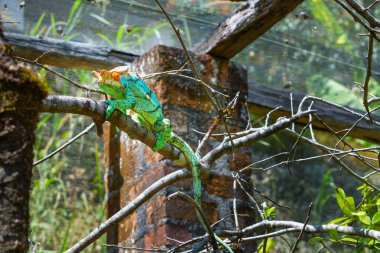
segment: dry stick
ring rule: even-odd
[[[359,16],[346,5],[346,4],[339,0],[335,0],[335,2],[336,2],[340,5],[352,16],[354,20],[362,25],[368,32],[372,33],[377,32],[377,31],[372,28],[373,27],[367,25],[367,24],[363,22]],[[374,37],[379,43],[380,41],[380,40],[375,34]],[[373,26],[375,26],[374,24]]]
[[[258,189],[256,187],[252,186],[253,190],[257,193],[263,198],[274,204],[279,207],[282,208],[290,210],[292,209],[286,206],[281,205],[275,201],[271,199],[265,195]],[[243,190],[247,193],[247,192],[244,187],[241,183],[241,181],[240,183],[241,178],[238,178],[237,181]]]
[[[33,167],[49,159],[64,149],[71,144],[84,135],[90,132],[90,131],[95,125],[95,123],[93,123],[90,125],[84,130],[75,136],[63,145],[61,146],[57,149],[48,155],[34,163],[33,162]]]
[[[190,173],[186,170],[182,169],[169,174],[156,181],[119,211],[104,222],[76,244],[64,253],[73,253],[80,252],[92,243],[102,235],[112,226],[128,216],[144,203],[152,197],[161,190],[179,180],[191,177]]]
[[[330,153],[333,158],[338,164],[342,166],[345,171],[352,176],[357,179],[361,182],[372,187],[373,188],[377,191],[380,191],[380,188],[369,182],[359,175],[352,170],[337,157],[336,156],[335,154],[331,153],[330,148],[323,145],[319,143],[309,139],[305,137],[301,137],[301,139],[312,145],[316,146],[317,147],[322,151]],[[299,134],[289,129],[286,129],[288,132],[296,136],[299,136]]]
[[[202,148],[205,144],[208,139],[212,134],[212,133],[218,125],[220,121],[220,117],[219,117],[217,118],[216,118],[210,127],[208,131],[199,144],[196,150],[195,154],[199,157],[200,157]],[[231,100],[225,109],[223,113],[229,112],[227,111],[229,110],[233,110],[236,105],[237,100],[239,95],[239,91],[235,96],[234,99]],[[231,134],[230,132],[229,135],[231,138],[232,140]]]
[[[365,79],[363,87],[364,91],[363,98],[363,104],[367,112],[371,123],[373,123],[373,119],[372,119],[369,107],[368,98],[368,87],[372,72],[372,64],[373,46],[373,42],[374,34],[370,32],[369,37],[368,51],[367,58],[367,70]]]
[[[263,162],[267,161],[271,159],[273,159],[279,156],[288,155],[290,154],[287,152],[281,152],[283,153],[279,153],[274,155],[267,158],[265,158],[256,162],[253,163],[239,170],[240,173],[245,171],[246,170],[251,169],[252,166],[253,168],[253,166]]]
[[[105,93],[97,89],[92,89],[82,85],[70,79],[48,67],[38,62],[34,61],[21,57],[16,56],[15,58],[16,58],[22,61],[37,65],[37,66],[41,67],[50,72],[73,84],[78,88],[83,89],[87,92],[92,92],[105,95],[103,94]]]
[[[287,169],[290,175],[292,181],[293,183],[293,178],[292,173],[290,167],[291,162],[294,160],[296,153],[296,149],[299,142],[301,135],[302,137],[307,128],[310,124],[310,122],[308,122],[303,128],[301,132],[297,138],[290,151],[288,152],[289,154],[287,161],[284,164],[284,166],[287,165]],[[292,158],[289,157],[292,156]]]
[[[214,250],[216,251],[218,248],[216,240],[213,232],[203,211],[199,204],[196,201],[186,194],[178,191],[168,196],[168,200],[169,200],[175,197],[178,197],[182,198],[186,201],[193,205],[196,209],[200,215],[209,235],[210,235],[212,245]]]
[[[142,79],[148,79],[156,77],[154,76],[165,75],[172,75],[185,78],[201,84],[202,84],[208,88],[213,92],[225,97],[230,97],[230,96],[219,91],[213,88],[209,85],[203,81],[193,77],[177,73],[180,70],[169,70],[171,71],[167,71],[156,73],[152,73],[142,77],[144,78]]]
[[[317,115],[314,115],[325,128],[327,129],[334,135],[344,143],[344,145],[345,145],[351,148],[351,150],[347,152],[346,153],[352,156],[356,158],[362,162],[376,171],[380,171],[369,162],[365,160],[367,159],[370,160],[375,160],[374,158],[363,156],[358,153],[358,152],[363,151],[371,151],[372,149],[373,148],[368,149],[364,148],[365,149],[356,149],[348,143],[344,141],[344,137],[342,137],[337,133],[327,124]],[[350,131],[354,128],[352,126],[346,133]],[[334,150],[334,154],[337,154],[338,150]],[[341,151],[343,152],[338,152],[341,154],[345,153],[346,152]],[[353,124],[356,125],[359,121],[358,121]],[[337,145],[334,147],[337,148]],[[355,154],[351,154],[351,152],[353,153]]]
[[[355,154],[356,155],[348,153],[358,159],[365,164],[371,168],[376,171],[371,173],[366,176],[364,176],[364,180],[365,179],[369,177],[378,172],[379,172],[379,169],[372,165],[370,162],[366,161],[366,159],[372,160],[373,158],[363,156],[358,153],[360,151],[364,151],[366,150],[355,149],[348,143],[344,141],[344,139],[352,130],[368,113],[365,114],[364,114],[347,130],[345,134],[341,137],[317,115],[316,114],[314,115],[320,122],[323,126],[336,136],[339,140],[339,141],[335,146],[335,148],[337,148],[338,144],[343,141],[344,145],[346,145],[352,149],[350,152],[354,152]],[[380,106],[379,106],[369,111],[371,112],[375,111],[380,108]],[[338,150],[334,148],[333,152],[335,155]]]
[[[368,104],[370,105],[371,103],[378,102],[380,101],[380,97],[374,97],[376,98],[372,98],[368,100]]]
[[[282,118],[275,123],[265,128],[263,128],[258,131],[253,132],[246,136],[238,138],[233,140],[235,147],[245,146],[258,141],[273,134],[285,129],[300,118],[309,114],[317,111],[314,110],[301,111],[289,118]],[[202,158],[201,163],[208,165],[212,164],[214,161],[224,154],[231,148],[230,143],[221,143]]]
[[[366,6],[365,11],[367,11],[373,7],[378,3],[380,2],[380,0],[375,0],[374,2],[367,7]]]
[[[190,56],[186,46],[185,45],[180,34],[178,29],[174,26],[174,24],[169,16],[163,7],[158,0],[155,0],[157,4],[158,5],[170,24],[176,35],[186,55],[187,59],[190,64],[192,70],[196,76],[199,80],[202,80],[201,76],[196,68],[194,63]],[[228,127],[225,119],[222,113],[221,108],[218,107],[216,102],[214,101],[218,100],[210,94],[206,86],[205,85],[201,85],[201,86],[203,90],[207,95],[210,101],[217,112],[219,116],[223,121],[225,129],[229,135],[230,135]],[[232,139],[231,142],[231,147],[233,151],[234,149],[234,145]]]
[[[301,239],[305,230],[306,226],[308,223],[311,216],[311,211],[313,204],[314,203],[310,203],[307,216],[305,221],[304,224],[304,225],[296,241],[291,251],[291,253],[294,253],[297,247],[297,246]]]
[[[238,230],[239,230],[239,225],[237,209],[237,199],[236,184],[238,173],[231,172],[233,179],[234,179],[233,184],[233,212],[235,224],[235,229]]]
[[[279,106],[275,108],[270,111],[266,114],[266,117],[264,126],[267,127],[269,123],[270,117],[271,114],[276,111],[282,108],[282,106]]]
[[[185,45],[180,34],[178,29],[177,29],[169,16],[163,7],[158,0],[155,0],[157,4],[163,13],[170,24],[178,39],[184,51],[191,68],[194,73],[199,80],[203,80],[202,79],[199,73],[196,68],[194,63],[190,56],[186,46]],[[202,88],[206,93],[214,107],[217,111],[219,109],[216,104],[213,98],[205,86],[202,86]]]
[[[371,24],[371,26],[376,27],[380,27],[380,21],[374,17],[371,13],[369,13],[367,9],[361,5],[361,4],[354,0],[346,0],[346,1],[350,6]]]
[[[253,196],[250,195],[242,185],[240,181],[236,179],[236,180],[240,187],[251,201],[255,205],[258,212],[259,213],[262,220],[266,220],[265,219],[263,212],[260,208],[259,204],[257,202],[253,197]]]
[[[229,217],[235,215],[233,214],[228,214],[226,215],[219,220],[210,225],[210,227],[213,227],[217,225],[222,222],[225,224],[225,220]],[[238,218],[239,216],[242,217],[248,217],[251,215],[245,214],[237,214]]]
[[[283,228],[292,229],[292,231],[285,231],[276,235],[285,234],[291,232],[301,232],[304,228],[304,233],[308,233],[312,234],[317,233],[325,233],[331,230],[335,230],[340,233],[349,235],[365,237],[366,238],[371,238],[376,240],[380,240],[380,231],[369,229],[365,229],[360,227],[344,226],[335,224],[319,225],[306,225],[300,222],[279,220],[265,220],[258,223],[249,226],[245,228],[240,231],[230,230],[221,230],[214,232],[217,234],[222,236],[231,237],[235,236],[241,238],[254,232],[259,231],[266,228]],[[249,239],[247,238],[241,240],[246,241]],[[259,238],[255,238],[252,240],[256,240]],[[262,239],[262,237],[258,239]]]
[[[291,161],[291,163],[302,162],[320,158],[329,157],[334,156],[332,155],[338,156],[342,155],[342,157],[347,156],[345,155],[350,155],[359,159],[359,157],[355,156],[355,153],[356,152],[364,151],[377,150],[380,148],[378,147],[374,147],[372,148],[367,148],[355,150],[342,151],[336,150],[332,150],[336,152],[335,153],[331,153],[318,155],[309,157],[296,159]],[[267,171],[275,167],[289,163],[289,161],[282,161],[278,163],[277,163],[263,169],[265,171]],[[380,170],[379,169],[375,167],[370,167],[375,170],[376,173],[380,172]],[[374,158],[372,158],[370,159],[375,161],[378,159]],[[370,166],[371,165],[366,163],[366,165]],[[354,153],[354,154],[350,154],[353,153]]]
[[[298,107],[298,112],[302,111],[302,108],[303,106],[306,102],[308,100],[316,101],[324,103],[330,105],[347,112],[351,114],[356,116],[361,117],[364,115],[362,114],[350,109],[336,103],[331,102],[318,97],[310,96],[306,95],[301,101]],[[379,125],[380,125],[380,122],[374,121],[374,124]],[[370,119],[368,117],[364,117],[368,120]]]
[[[204,236],[196,237],[184,242],[177,246],[169,250],[168,253],[176,252],[179,249],[185,247],[189,245],[191,245],[206,238],[207,237],[205,234]]]
[[[168,252],[165,250],[156,249],[152,248],[154,249],[149,249],[134,247],[129,247],[116,245],[110,244],[101,244],[104,246],[110,247],[114,247],[120,249],[133,250],[137,250],[151,252]]]

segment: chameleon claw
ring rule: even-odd
[[[153,151],[155,152],[163,148],[165,144],[165,140],[164,142],[162,135],[158,133],[155,133],[155,134],[157,138],[157,140],[155,144],[152,148]]]
[[[102,101],[107,104],[107,106],[105,114],[105,120],[108,120],[109,119],[111,115],[114,110],[114,106],[112,102],[113,101],[107,100]]]

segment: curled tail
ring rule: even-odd
[[[184,155],[191,168],[192,174],[193,188],[194,194],[194,198],[200,207],[201,205],[201,171],[198,159],[191,147],[179,136],[173,132],[171,132],[171,136],[167,141],[180,150]],[[232,249],[219,237],[216,235],[214,235],[216,240],[226,248],[228,252],[233,253]],[[204,230],[207,231],[206,225],[197,209],[196,211],[196,215]]]

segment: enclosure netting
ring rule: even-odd
[[[359,26],[338,6],[327,1],[306,1],[281,22],[232,59],[244,65],[248,71],[248,78],[250,85],[258,83],[274,87],[312,94],[346,105],[361,108],[360,91],[354,83],[363,81],[365,76],[367,41],[356,35],[361,31]],[[58,1],[33,0],[25,1],[25,5],[20,9],[20,1],[8,0],[0,0],[1,14],[6,21],[16,21],[20,23],[6,24],[6,31],[35,36],[44,36],[99,45],[109,46],[137,54],[142,54],[157,43],[172,46],[180,47],[177,39],[158,7],[150,0],[145,0],[83,1],[62,0]],[[95,129],[57,155],[35,167],[31,203],[31,239],[41,244],[40,249],[59,251],[74,243],[98,225],[104,218],[104,194],[103,177],[104,171],[102,139],[97,136]],[[190,48],[202,40],[240,4],[221,1],[172,1],[161,1],[179,28],[186,45]],[[66,114],[42,114],[37,131],[37,139],[35,147],[35,161],[41,159],[91,124],[91,120],[85,117]],[[298,201],[303,204],[318,195],[323,176],[331,165],[318,162],[308,162],[303,165],[309,168],[309,172],[294,172],[303,174],[303,178],[296,187],[289,183],[264,187],[267,177],[259,177],[257,182],[273,199],[282,195],[286,199],[291,199],[291,195],[300,195]],[[81,96],[88,96],[85,91],[79,90],[66,81],[50,73],[40,70],[41,75],[45,75],[51,88],[50,94]],[[255,144],[257,159],[279,151],[292,142],[280,136]],[[91,87],[96,87],[95,82],[90,72],[77,69],[53,69],[74,80]],[[377,82],[380,78],[379,65],[374,65],[373,70],[373,82],[370,87],[374,95],[380,94]],[[289,182],[287,171],[281,171],[277,179]],[[88,251],[100,251],[101,241]],[[311,154],[311,149],[305,149],[300,153]],[[373,55],[376,64],[378,55],[376,50]],[[90,94],[90,98],[101,99],[97,95]],[[315,178],[314,182],[307,182],[305,178]],[[305,213],[301,207],[300,212]]]

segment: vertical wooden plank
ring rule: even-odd
[[[106,204],[106,217],[107,219],[120,210],[120,189],[123,183],[122,178],[120,172],[120,133],[116,132],[116,127],[106,122],[104,125],[104,144],[105,166],[106,167],[105,171],[104,180],[105,184]],[[118,224],[116,224],[107,232],[106,244],[118,245]],[[118,249],[114,247],[108,247],[107,250],[108,253],[114,253],[118,252]]]

